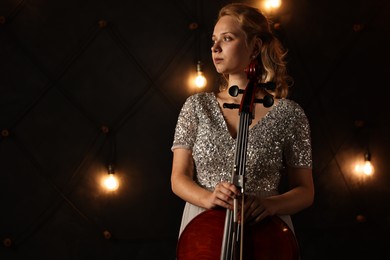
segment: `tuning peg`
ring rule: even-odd
[[[229,94],[234,97],[237,97],[239,93],[240,94],[243,94],[244,92],[245,91],[241,89],[240,90],[238,86],[234,85],[230,87],[229,90]]]
[[[271,107],[274,103],[274,99],[272,95],[265,95],[263,99],[255,99],[254,102],[257,103],[262,103],[264,107]]]

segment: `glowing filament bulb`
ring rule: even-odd
[[[267,9],[275,9],[280,7],[281,5],[281,0],[266,0],[264,4]]]
[[[201,66],[201,62],[199,61],[198,60],[197,69],[197,75],[195,79],[195,83],[196,87],[201,88],[205,87],[207,83],[207,80],[203,74]]]
[[[104,178],[103,179],[102,184],[104,188],[110,191],[114,191],[118,189],[119,185],[119,182],[117,178],[114,173],[115,173],[114,166],[111,164],[109,164],[108,167],[107,172],[108,170],[108,175]]]
[[[374,172],[374,168],[371,162],[371,155],[370,153],[366,153],[364,156],[364,163],[360,164],[357,164],[355,167],[355,172],[358,174],[363,174],[367,176],[369,176],[373,174]]]
[[[203,74],[202,73],[198,73],[198,74],[195,80],[195,85],[199,88],[201,88],[205,86],[207,81]]]
[[[103,183],[105,188],[111,191],[117,190],[119,186],[119,183],[117,179],[114,175],[115,174],[110,174],[104,179]]]
[[[364,165],[363,166],[363,173],[366,175],[372,175],[373,173],[373,167],[370,161],[365,161]]]
[[[365,162],[363,166],[363,173],[366,175],[372,175],[374,170],[373,165],[371,163],[371,155],[368,151],[366,154],[365,152],[364,159],[365,157]]]

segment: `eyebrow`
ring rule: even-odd
[[[232,32],[231,32],[227,31],[229,32],[225,32],[218,34],[223,36],[227,34],[233,34],[231,35],[236,36],[236,34]],[[214,34],[213,33],[212,38],[217,36]]]

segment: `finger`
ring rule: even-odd
[[[255,197],[253,197],[249,199],[246,205],[245,213],[246,219],[251,220],[255,220],[259,215],[263,213],[264,209],[264,208]]]
[[[254,218],[252,219],[251,223],[254,224],[255,224],[261,221],[268,216],[264,211],[262,213],[258,215]]]
[[[220,192],[215,192],[214,204],[225,208],[232,209],[233,209],[233,200],[228,196],[227,196]]]
[[[220,197],[221,199],[228,200],[233,199],[236,197],[234,188],[232,188],[232,185],[227,183],[219,183],[221,184],[217,184],[216,189],[215,189],[217,193],[225,197],[224,198]]]
[[[225,208],[232,209],[233,209],[233,199],[230,194],[232,193],[221,185],[216,185],[214,192],[214,204]]]
[[[253,208],[257,207],[255,206],[255,202],[256,202],[253,196],[245,196],[244,211],[244,212],[253,211]]]
[[[224,186],[231,191],[235,196],[236,194],[236,196],[241,194],[240,190],[233,184],[229,183],[226,184],[228,185]]]

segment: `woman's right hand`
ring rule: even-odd
[[[194,164],[191,150],[182,148],[174,149],[173,163],[171,177],[172,191],[182,199],[192,204],[206,209],[210,209],[218,207],[233,209],[233,199],[240,194],[238,188],[233,184],[226,182],[220,182],[215,186],[213,191],[204,188],[194,181]]]
[[[216,186],[209,199],[210,203],[210,208],[222,207],[233,210],[233,204],[234,198],[236,198],[240,193],[238,189],[234,184],[227,182],[221,182],[216,185]]]

